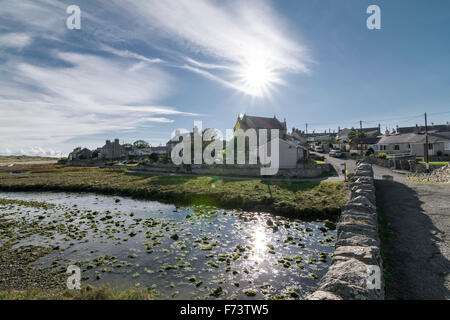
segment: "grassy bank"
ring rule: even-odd
[[[55,161],[58,159],[49,157],[28,156],[1,156],[0,154],[0,163],[15,163],[26,162],[45,161]]]
[[[141,290],[137,289],[121,290],[113,289],[107,286],[100,287],[98,288],[90,286],[86,286],[80,290],[48,290],[36,289],[20,290],[0,291],[0,300],[152,300],[153,298],[152,293],[144,289]]]
[[[53,191],[76,192],[92,192],[104,194],[119,195],[171,203],[182,205],[205,204],[225,208],[238,208],[246,210],[266,211],[278,214],[300,216],[307,218],[336,218],[349,195],[345,184],[341,182],[306,182],[272,181],[256,179],[240,180],[212,177],[195,177],[141,174],[128,172],[123,169],[105,169],[49,165],[47,166],[16,166],[14,170],[32,171],[28,175],[10,175],[11,168],[0,168],[0,190],[7,191]]]

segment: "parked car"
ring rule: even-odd
[[[339,150],[333,149],[335,150],[331,150],[329,153],[330,156],[338,158],[342,157],[342,155],[343,155],[341,151]]]
[[[315,152],[324,153],[324,150],[322,146],[315,146],[314,149]]]

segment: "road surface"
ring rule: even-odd
[[[389,240],[383,243],[383,248],[387,255],[385,263],[392,276],[386,279],[386,298],[391,299],[450,299],[450,204],[450,184],[415,183],[406,181],[406,176],[382,167],[373,165],[375,179],[378,212],[381,217],[386,219],[387,223],[386,229]],[[326,161],[332,164],[341,175],[342,163],[346,163],[349,173],[354,172],[356,161],[332,158],[325,154]],[[382,180],[382,176],[387,174],[393,176],[393,181]],[[393,265],[389,265],[389,261],[393,261]]]

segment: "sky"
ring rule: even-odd
[[[319,132],[346,127],[359,127],[360,119],[365,127],[389,127],[423,124],[423,113],[427,112],[430,123],[441,124],[450,121],[450,2],[445,0],[422,1],[406,0],[387,1],[373,0],[226,0],[96,0],[76,1],[24,0],[18,1],[0,0],[0,154],[19,154],[49,156],[64,156],[77,146],[95,148],[103,145],[105,140],[117,138],[125,144],[142,138],[154,146],[166,143],[176,129],[192,129],[195,121],[202,121],[203,128],[232,129],[239,114],[273,117],[286,121],[289,129],[293,127]],[[379,5],[381,12],[381,30],[369,30],[366,25],[368,5]],[[68,5],[78,5],[81,11],[80,29],[67,29],[66,22],[71,14],[66,12]]]

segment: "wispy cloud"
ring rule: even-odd
[[[31,43],[32,39],[30,35],[25,33],[7,33],[9,34],[0,35],[0,47],[6,48],[10,48],[21,49],[25,47]]]
[[[240,1],[234,0],[225,2],[202,0],[168,0],[164,1],[152,0],[134,0],[132,1],[115,1],[115,4],[132,13],[141,24],[159,36],[174,41],[188,53],[204,57],[208,62],[200,61],[189,56],[185,59],[191,67],[186,69],[227,86],[250,94],[255,93],[242,86],[235,78],[247,70],[249,65],[255,68],[255,61],[259,64],[256,68],[265,69],[279,77],[286,73],[305,73],[309,71],[308,65],[310,61],[307,49],[299,43],[298,39],[291,39],[289,31],[267,1]],[[198,72],[201,68],[206,72]]]
[[[13,92],[6,87],[0,88],[0,124],[0,135],[3,147],[13,151],[25,145],[37,146],[57,144],[73,138],[111,131],[130,130],[149,123],[170,123],[174,121],[163,115],[193,115],[169,107],[165,107],[158,104],[152,105],[166,96],[170,91],[169,87],[170,77],[156,67],[147,65],[135,69],[130,61],[113,60],[85,54],[54,52],[56,57],[72,66],[66,67],[44,67],[23,63],[18,63],[9,67],[10,74],[20,74],[21,78],[12,83],[10,78],[6,79],[0,78],[0,83],[10,81],[9,86],[17,89]]]
[[[163,62],[163,60],[159,58],[148,58],[144,56],[128,50],[118,50],[106,45],[102,45],[101,44],[100,49],[118,56],[120,57],[137,59],[148,63],[159,63]]]
[[[262,96],[262,87],[283,84],[283,77],[289,73],[308,73],[309,58],[306,48],[290,33],[269,2],[262,0],[239,1],[197,0],[118,0],[78,1],[82,11],[82,30],[71,32],[65,28],[67,2],[47,0],[11,1],[0,10],[0,47],[10,49],[0,58],[0,152],[19,150],[30,152],[37,152],[49,145],[62,145],[67,140],[113,131],[133,131],[140,127],[173,123],[173,116],[192,116],[196,113],[184,110],[182,106],[168,106],[165,100],[177,92],[177,84],[183,80],[174,78],[173,67],[191,72],[235,91],[254,96]]]

